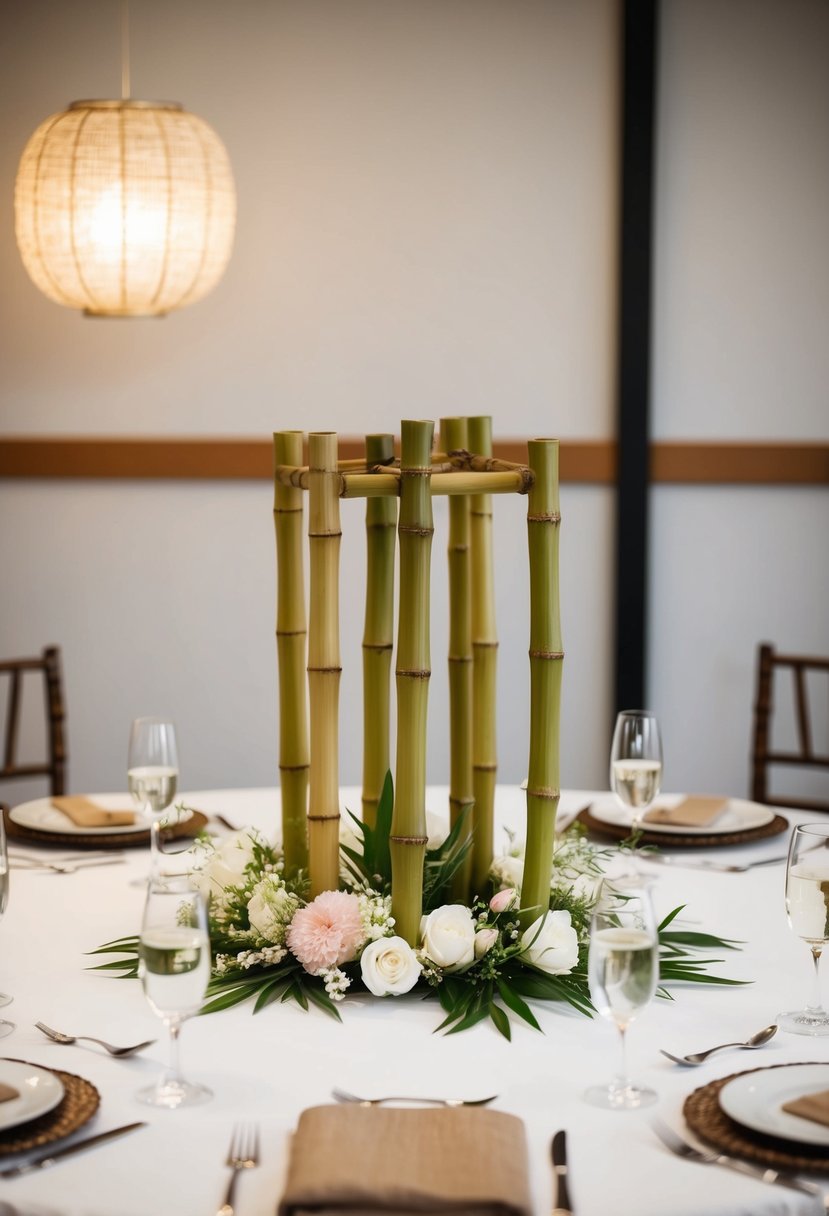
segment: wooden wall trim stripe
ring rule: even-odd
[[[0,479],[270,480],[272,457],[271,439],[220,437],[51,437],[10,436],[0,438]],[[662,442],[651,443],[651,480],[658,484],[696,484],[829,485],[829,443]],[[616,476],[616,444],[612,441],[562,440],[561,473],[563,482],[614,485]],[[496,456],[521,462],[526,458],[526,444],[515,438],[495,441]],[[363,444],[358,438],[342,437],[341,453],[344,458],[360,456]]]

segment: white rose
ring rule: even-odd
[[[548,913],[534,921],[523,933],[520,940],[522,959],[541,970],[552,975],[569,973],[578,963],[578,940],[576,931],[571,924],[571,917],[568,911],[562,910]]]
[[[241,885],[244,881],[244,872],[247,865],[254,859],[254,844],[259,838],[254,829],[245,829],[228,836],[214,851],[203,866],[194,876],[195,883],[205,894],[222,896],[227,887]]]
[[[264,877],[255,887],[251,898],[248,903],[248,915],[251,926],[269,943],[283,944],[286,929],[297,903],[296,899],[286,891],[279,878],[271,874]]]
[[[524,862],[522,858],[507,854],[495,858],[492,867],[492,872],[503,886],[511,887],[520,891],[522,885],[524,869]]]
[[[367,989],[376,996],[397,995],[409,992],[415,986],[421,971],[421,966],[409,944],[403,938],[395,936],[373,941],[365,947],[360,960],[362,979]]]
[[[499,936],[498,930],[491,927],[480,929],[476,934],[474,944],[474,952],[477,959],[482,958],[495,945],[498,940]]]
[[[447,970],[457,970],[470,964],[474,961],[476,923],[469,908],[456,904],[442,906],[434,910],[422,921],[421,930],[424,952],[437,965]]]

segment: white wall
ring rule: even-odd
[[[240,194],[237,245],[226,279],[207,301],[161,321],[90,321],[50,303],[28,282],[14,246],[10,213],[0,227],[0,425],[5,433],[268,434],[276,428],[336,429],[348,434],[396,428],[399,418],[484,411],[493,415],[496,434],[607,437],[611,434],[615,191],[615,10],[610,0],[580,4],[487,0],[294,0],[227,4],[217,0],[140,0],[131,6],[135,95],[175,98],[214,124],[228,146]],[[122,787],[129,720],[141,712],[173,713],[179,726],[185,785],[268,784],[276,778],[272,496],[266,484],[31,482],[0,485],[0,568],[4,569],[0,653],[21,654],[53,641],[63,645],[66,671],[71,783],[77,789]],[[75,97],[107,96],[119,87],[118,9],[108,0],[34,0],[4,12],[0,54],[2,197],[10,198],[18,154],[36,124]],[[609,692],[612,493],[599,487],[564,487],[562,535],[566,664],[563,782],[573,787],[603,781]],[[501,633],[500,746],[504,779],[526,775],[527,631],[524,503],[498,502],[499,620]],[[346,503],[343,600],[342,779],[359,781],[359,669],[362,510]],[[445,505],[437,504],[430,778],[446,779]]]
[[[0,430],[13,434],[268,434],[275,428],[390,430],[400,417],[489,411],[498,434],[606,438],[613,432],[617,8],[610,0],[353,0],[133,1],[133,78],[136,95],[176,98],[213,123],[228,145],[240,192],[237,246],[226,279],[207,301],[161,322],[88,321],[49,302],[27,281],[14,246],[10,202],[17,157],[37,123],[75,97],[112,95],[119,87],[117,8],[108,0],[36,0],[3,8],[0,44],[0,365]],[[655,286],[654,421],[657,438],[826,439],[829,169],[826,5],[817,0],[665,0],[662,11]],[[179,724],[185,785],[258,784],[274,780],[276,730],[270,492],[265,484],[31,482],[0,485],[0,654],[20,654],[52,641],[63,644],[68,688],[71,779],[76,790],[122,786],[129,721],[138,712],[172,712]],[[653,493],[650,697],[665,723],[668,785],[745,792],[754,646],[766,637],[790,649],[828,652],[827,491],[658,487]],[[562,781],[569,786],[604,784],[610,724],[613,494],[599,487],[563,487],[563,617],[566,659]],[[521,779],[526,765],[526,611],[521,503],[499,503],[500,739],[504,778]],[[360,585],[359,521],[345,545],[342,781],[358,780]],[[446,778],[442,519],[437,506],[430,779]]]
[[[654,320],[653,399],[655,437],[667,439],[822,440],[829,438],[829,344],[826,339],[829,316],[829,71],[829,6],[813,0],[731,0],[726,4],[665,0],[661,30]],[[672,787],[747,792],[756,644],[768,640],[787,652],[829,654],[829,548],[829,495],[825,488],[656,487],[651,495],[653,543],[650,597],[650,698],[666,725],[666,780]],[[825,724],[826,691],[814,703]],[[814,780],[798,787],[817,792]],[[821,744],[829,752],[829,732]]]

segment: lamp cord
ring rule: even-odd
[[[129,0],[122,0],[121,25],[121,52],[122,100],[128,100],[130,96],[130,57],[129,34]]]

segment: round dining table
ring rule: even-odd
[[[180,1040],[184,1075],[209,1086],[215,1096],[205,1105],[170,1111],[141,1106],[135,1091],[153,1081],[168,1057],[165,1031],[148,1006],[139,981],[89,969],[103,960],[88,953],[104,942],[138,933],[150,852],[127,849],[117,863],[65,873],[13,868],[8,909],[0,925],[0,988],[15,999],[2,1013],[17,1025],[1,1046],[3,1056],[83,1076],[101,1093],[98,1113],[74,1138],[143,1119],[146,1127],[46,1169],[0,1183],[0,1211],[78,1216],[212,1216],[221,1205],[228,1174],[225,1162],[234,1124],[255,1121],[261,1132],[260,1165],[240,1176],[235,1216],[273,1216],[282,1191],[293,1130],[303,1109],[331,1102],[334,1087],[372,1098],[390,1094],[473,1098],[497,1094],[491,1108],[518,1115],[526,1128],[533,1211],[548,1214],[552,1201],[551,1139],[560,1128],[567,1131],[570,1195],[576,1216],[791,1216],[825,1210],[815,1198],[722,1168],[681,1160],[665,1149],[650,1125],[653,1114],[684,1133],[683,1102],[694,1089],[731,1073],[774,1064],[829,1061],[829,1038],[779,1033],[760,1051],[724,1051],[694,1070],[673,1065],[658,1049],[680,1054],[747,1038],[785,1010],[804,1006],[812,988],[809,948],[789,930],[783,901],[787,834],[738,846],[699,850],[663,849],[675,864],[638,863],[648,880],[659,919],[680,904],[684,925],[742,942],[740,950],[714,953],[709,972],[747,981],[741,988],[696,984],[673,987],[670,999],[655,998],[628,1031],[630,1072],[659,1093],[658,1106],[634,1112],[601,1110],[585,1102],[585,1089],[609,1080],[618,1067],[619,1036],[613,1026],[560,1005],[533,1001],[541,1032],[514,1018],[509,1042],[488,1021],[451,1037],[435,1031],[443,1016],[438,1002],[412,995],[378,1000],[362,993],[341,1003],[341,1024],[320,1011],[276,1002],[253,1015],[251,1002],[186,1022]],[[186,793],[183,803],[276,837],[280,818],[278,790],[229,789]],[[59,1030],[126,1044],[154,1037],[157,1043],[131,1059],[115,1059],[91,1044],[57,1045],[34,1027],[38,1020]],[[525,799],[519,788],[498,787],[496,813],[500,825],[522,832]],[[702,859],[745,863],[773,857],[778,862],[732,873],[698,867]],[[566,791],[559,812],[568,818],[592,800],[589,791]],[[444,813],[448,792],[436,786],[428,791],[429,811]],[[342,807],[359,808],[359,791],[342,790]],[[790,825],[818,817],[786,811]],[[365,1145],[367,1171],[371,1170],[371,1144]],[[37,855],[30,842],[15,848]]]

